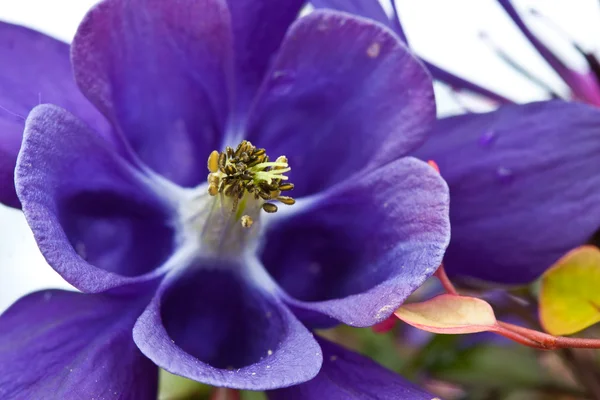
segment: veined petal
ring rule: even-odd
[[[365,174],[351,177],[306,205],[298,204],[298,210],[267,225],[265,246],[262,251],[262,259],[267,270],[290,297],[289,303],[303,311],[303,319],[313,324],[318,324],[306,311],[323,314],[352,326],[369,326],[386,319],[428,277],[438,268],[449,239],[448,202],[448,189],[438,173],[425,163],[412,158],[404,158]]]
[[[297,16],[305,1],[301,0],[227,0],[231,16],[234,36],[236,87],[236,112],[245,115],[265,75],[272,57],[279,47],[288,28]]]
[[[360,170],[379,166],[407,153],[424,141],[435,117],[435,107],[431,80],[425,69],[393,33],[379,24],[343,13],[328,11],[316,11],[295,22],[290,29],[261,89],[250,120],[248,139],[275,154],[283,154],[288,157],[292,171],[288,174],[296,186],[294,194],[298,197],[319,192]]]
[[[30,110],[35,106],[43,102],[48,102],[65,107],[102,132],[107,132],[107,125],[103,118],[84,97],[77,88],[73,79],[69,59],[69,48],[67,44],[32,30],[12,24],[0,22],[0,103],[0,203],[13,207],[21,207],[14,188],[14,170],[18,152],[21,144],[25,120]]]
[[[445,257],[446,270],[453,275],[462,275],[500,283],[518,284],[531,282],[568,251],[588,241],[600,226],[600,140],[600,110],[586,105],[556,101],[505,106],[491,113],[465,115],[441,120],[431,138],[415,155],[425,160],[434,159],[449,185],[452,202],[451,212],[452,240]]]
[[[385,12],[381,4],[378,0],[311,0],[310,3],[316,8],[326,8],[345,12],[367,18],[371,19],[389,27],[392,28],[392,22]],[[406,44],[406,40],[401,30],[400,32],[396,32]]]
[[[396,8],[394,8],[394,14],[391,19],[386,14],[378,0],[311,0],[311,3],[317,8],[329,8],[372,19],[385,25],[392,29],[400,38],[404,43],[408,43],[407,39],[402,27]],[[453,74],[429,62],[422,60],[424,64],[434,78],[443,82],[457,89],[464,89],[488,98],[501,104],[508,103],[512,103],[512,101],[500,95]]]
[[[156,399],[158,374],[157,369],[136,347],[131,337],[131,329],[143,306],[127,297],[111,297],[104,295],[89,295],[58,290],[47,290],[28,295],[11,306],[0,318],[0,396],[4,399],[46,399],[50,397],[58,399]]]
[[[245,267],[238,265],[225,265],[214,260],[198,260],[181,275],[168,277],[159,289],[156,296],[140,318],[134,328],[134,340],[143,353],[165,370],[210,385],[253,390],[262,390],[284,387],[304,382],[314,377],[320,369],[322,358],[321,350],[311,334],[280,301],[244,279],[235,271]]]
[[[40,105],[31,112],[26,123],[23,145],[18,160],[16,172],[17,191],[27,220],[42,253],[50,265],[70,283],[82,291],[97,292],[129,283],[150,278],[154,270],[164,262],[171,253],[174,245],[173,231],[169,219],[172,211],[167,202],[156,194],[152,178],[131,166],[82,122],[66,111],[51,105]]]
[[[382,367],[369,359],[323,339],[317,339],[323,351],[323,365],[318,375],[311,381],[291,387],[274,391],[268,393],[269,400],[301,400],[312,399],[345,400],[349,399],[358,400],[435,400],[434,396],[424,391],[395,373]]]
[[[82,91],[113,123],[143,161],[163,176],[183,186],[195,186],[206,178],[206,159],[211,150],[221,147],[231,96],[233,46],[229,13],[224,0],[186,0],[171,2],[159,0],[105,0],[89,12],[79,28],[72,45],[72,58],[76,80]]]

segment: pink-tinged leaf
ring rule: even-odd
[[[417,328],[430,332],[444,334],[462,334],[498,330],[497,323],[492,307],[486,302],[473,297],[444,294],[423,302],[407,304],[400,307],[394,314],[401,320]]]
[[[541,280],[539,300],[539,313],[541,324],[548,333],[555,335],[566,335],[578,332],[600,321],[600,250],[593,246],[583,246],[569,252],[544,273]]]

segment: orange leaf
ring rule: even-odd
[[[493,310],[489,304],[483,300],[472,297],[444,294],[423,302],[407,304],[400,307],[394,314],[401,320],[415,327],[429,332],[445,334],[459,334],[492,331],[497,330],[497,322]]]

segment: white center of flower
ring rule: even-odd
[[[285,156],[278,157],[274,162],[270,162],[265,149],[257,148],[244,139],[235,150],[228,146],[224,152],[213,151],[208,158],[208,186],[207,191],[197,196],[185,207],[184,224],[188,233],[194,233],[204,254],[212,254],[219,257],[237,257],[242,255],[251,240],[257,237],[260,231],[260,212],[275,213],[278,209],[275,201],[292,206],[296,201],[290,197],[281,195],[282,192],[292,190],[294,186],[285,174],[290,168]]]

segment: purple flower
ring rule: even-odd
[[[600,63],[594,54],[585,51],[574,43],[574,49],[580,53],[584,58],[588,65],[588,69],[583,72],[578,71],[566,65],[563,60],[544,44],[528,27],[512,4],[509,0],[498,0],[498,2],[537,51],[556,72],[567,85],[570,89],[570,98],[576,100],[588,103],[596,106],[600,106]],[[553,92],[549,94],[555,96]]]
[[[18,201],[4,181],[2,201],[20,205],[48,263],[84,294],[55,291],[37,292],[18,301],[0,319],[0,394],[4,397],[40,398],[55,392],[59,398],[107,397],[152,399],[156,391],[156,365],[169,371],[211,385],[258,390],[292,387],[270,395],[288,398],[346,398],[349,390],[359,398],[430,399],[429,395],[368,360],[314,337],[308,329],[341,323],[365,327],[386,319],[438,266],[449,239],[447,186],[431,167],[407,155],[423,142],[436,117],[430,78],[422,66],[387,28],[343,13],[317,12],[293,22],[303,2],[205,0],[201,1],[106,0],[90,11],[78,30],[70,52],[75,78],[80,90],[110,123],[100,121],[71,84],[50,90],[62,107],[74,102],[73,113],[55,105],[39,105],[28,116],[15,174]],[[23,57],[16,64],[41,63],[66,81],[70,71],[64,63],[64,46],[21,28],[4,25],[9,42],[18,42]],[[44,81],[44,74],[22,82],[27,96],[38,91]],[[15,122],[3,137],[16,139],[20,125]],[[41,62],[35,50],[42,42],[49,55]],[[19,112],[32,105],[28,97]]]
[[[594,107],[554,100],[523,105],[505,105],[493,112],[482,114],[468,114],[439,120],[427,142],[412,154],[424,160],[435,160],[450,188],[452,239],[444,258],[445,267],[450,275],[508,284],[530,283],[568,251],[590,241],[600,226],[600,176],[597,172],[600,167],[600,111]],[[330,7],[376,19],[385,23],[401,37],[405,37],[397,21],[388,19],[378,1],[358,0],[343,3],[335,0],[312,0],[317,7]],[[437,69],[428,65],[432,75],[453,85],[487,95],[476,87],[468,87],[439,75]],[[517,22],[518,16],[508,1],[500,0],[503,6]],[[521,30],[527,29],[520,23]]]

